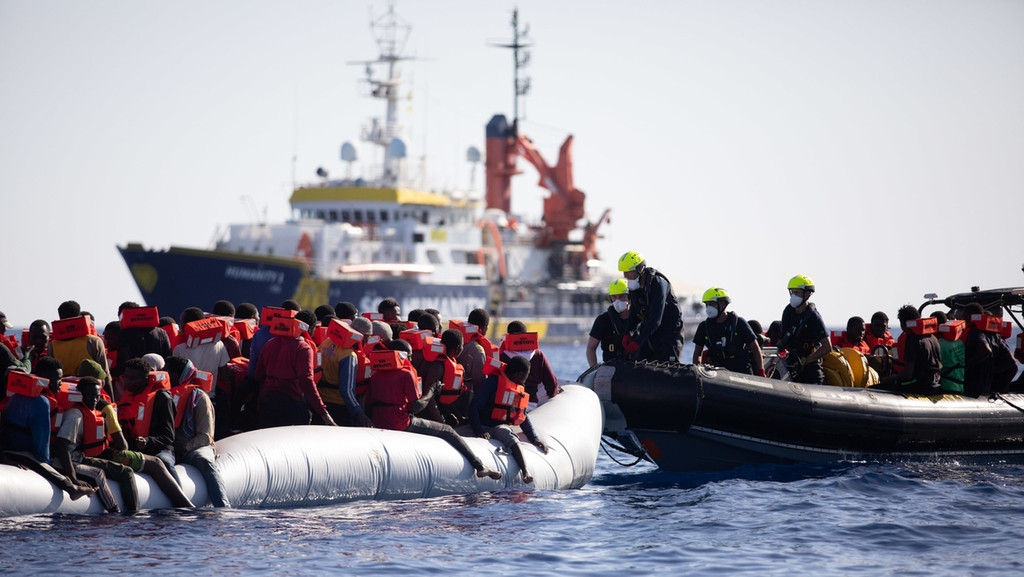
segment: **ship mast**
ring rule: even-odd
[[[514,79],[514,112],[512,128],[514,132],[518,130],[519,110],[519,97],[528,94],[530,87],[530,77],[521,75],[521,70],[529,64],[530,58],[530,52],[525,49],[532,45],[528,40],[529,26],[525,25],[523,29],[519,28],[518,12],[516,8],[513,12],[511,23],[513,30],[513,38],[511,43],[497,44],[491,44],[498,47],[509,48],[513,51]]]
[[[397,186],[402,178],[402,168],[406,153],[405,143],[401,139],[402,127],[398,122],[398,107],[401,78],[399,62],[413,59],[401,56],[412,27],[395,13],[393,4],[389,4],[387,12],[370,23],[379,49],[379,57],[375,60],[349,63],[365,65],[366,81],[370,86],[370,96],[387,102],[386,116],[383,122],[378,118],[371,119],[371,125],[363,127],[361,138],[365,141],[370,142],[383,149],[384,158],[382,172],[380,179],[382,186]],[[383,79],[374,78],[374,67],[383,65],[387,71],[387,77]]]

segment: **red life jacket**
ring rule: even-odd
[[[83,438],[79,448],[86,457],[96,457],[104,451],[109,445],[109,438],[106,432],[105,420],[101,410],[92,410],[80,403],[78,403],[74,406],[81,411],[83,418]]]
[[[172,401],[175,407],[174,429],[178,429],[180,427],[185,415],[187,407],[193,391],[199,387],[190,383],[191,384],[181,385],[170,389]]]
[[[516,383],[507,378],[505,374],[498,374],[498,382],[491,413],[491,419],[506,424],[519,425],[526,419],[526,411],[529,401],[529,396],[523,385]]]
[[[468,388],[465,384],[463,379],[464,369],[460,364],[446,355],[441,355],[439,359],[443,366],[442,386],[437,397],[437,402],[442,405],[449,405],[456,401]]]
[[[133,436],[147,438],[153,414],[156,395],[161,389],[170,390],[170,381],[168,373],[161,371],[154,371],[150,373],[149,383],[144,391],[136,395],[126,392],[118,404],[118,418],[125,430]]]

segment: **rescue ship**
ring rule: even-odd
[[[486,125],[486,193],[483,199],[455,191],[417,190],[406,179],[406,151],[398,118],[402,60],[399,20],[392,10],[372,23],[381,55],[366,63],[369,95],[386,103],[386,117],[372,119],[361,135],[383,153],[383,161],[371,178],[328,179],[323,171],[321,180],[296,186],[290,198],[291,219],[283,223],[232,223],[209,248],[171,247],[165,250],[148,249],[135,242],[118,248],[145,302],[172,317],[188,306],[208,307],[219,299],[273,306],[290,297],[306,308],[348,300],[362,312],[373,312],[382,298],[395,297],[405,311],[426,307],[439,310],[444,320],[463,319],[473,308],[482,307],[492,313],[491,331],[502,330],[507,320],[521,319],[546,342],[584,340],[595,317],[607,308],[606,291],[610,279],[600,273],[601,261],[596,248],[600,225],[609,221],[608,209],[596,219],[586,220],[585,194],[573,184],[572,135],[562,144],[554,167],[548,164],[529,138],[518,129],[518,120],[496,115]],[[511,182],[521,156],[538,171],[540,185],[548,191],[541,222],[532,225],[510,213]],[[517,85],[524,37],[513,15],[514,41],[501,46],[515,50]],[[355,161],[355,147],[346,142],[342,147],[342,160]],[[470,148],[469,160],[479,160],[479,152]],[[376,69],[387,70],[383,79],[373,76]]]

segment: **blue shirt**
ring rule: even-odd
[[[8,398],[3,414],[2,437],[2,446],[7,450],[23,452],[31,452],[38,461],[48,463],[50,459],[50,402],[45,396],[31,397],[16,394]]]

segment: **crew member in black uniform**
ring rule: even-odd
[[[627,325],[629,332],[623,339],[623,346],[630,359],[669,362],[677,362],[680,358],[683,346],[683,330],[682,313],[669,281],[662,273],[649,266],[638,252],[630,251],[622,255],[618,262],[618,268],[626,280],[629,289],[630,309]]]
[[[626,324],[629,314],[629,290],[625,279],[621,278],[610,283],[608,293],[611,300],[609,308],[596,318],[589,333],[589,339],[586,351],[587,358],[590,368],[598,364],[596,351],[600,345],[602,353],[602,363],[626,358],[622,345],[623,337],[626,333]]]
[[[820,360],[832,350],[828,332],[821,316],[813,303],[807,302],[815,289],[813,281],[803,274],[792,277],[787,284],[791,302],[783,311],[781,323],[782,335],[778,344],[778,349],[787,351],[786,363],[791,379],[795,382],[809,384],[823,384],[825,379]]]
[[[713,287],[703,293],[702,302],[706,305],[707,319],[701,322],[696,331],[693,341],[694,345],[693,364],[699,364],[703,350],[708,349],[708,363],[735,372],[765,376],[762,353],[756,335],[747,321],[733,312],[725,312],[726,307],[730,304],[731,298],[723,288]]]

